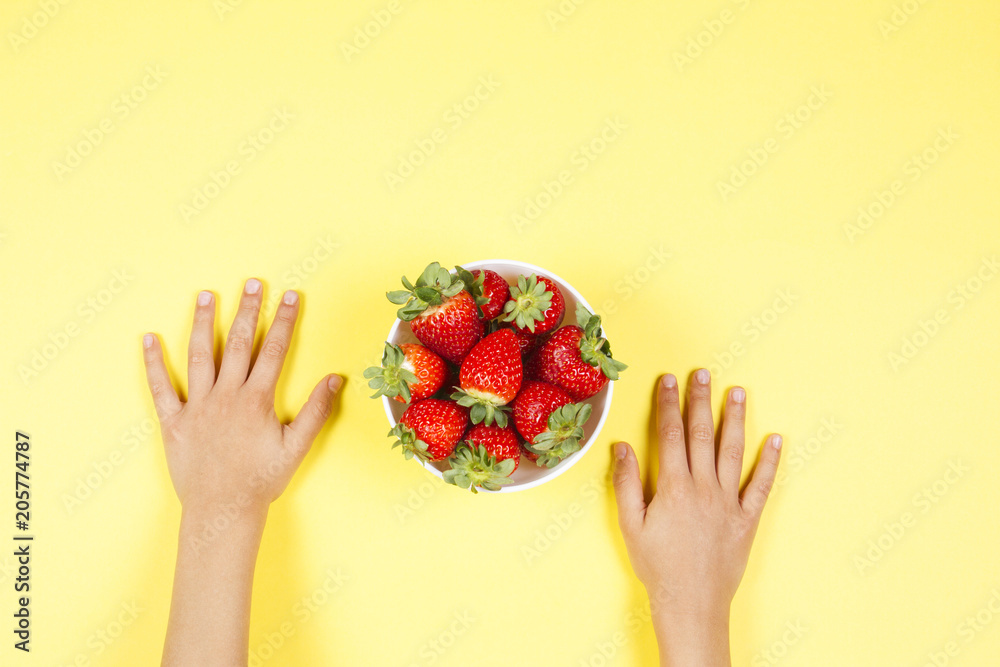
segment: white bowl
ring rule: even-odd
[[[584,438],[580,450],[572,454],[552,468],[539,467],[523,455],[517,469],[512,475],[513,483],[502,487],[497,493],[507,493],[529,489],[554,479],[565,472],[585,455],[602,429],[611,405],[614,382],[609,381],[601,391],[586,401],[594,410],[584,429]],[[482,269],[493,270],[510,283],[514,283],[519,275],[529,276],[533,273],[550,278],[557,283],[565,300],[566,316],[561,326],[576,324],[576,306],[581,303],[594,313],[593,309],[583,296],[563,279],[549,271],[533,265],[513,260],[484,260],[462,264],[467,270]],[[409,323],[396,319],[388,334],[387,341],[396,345],[419,342],[412,333]],[[405,410],[406,405],[383,395],[382,400],[390,425],[395,426]],[[413,458],[436,477],[442,478],[442,472],[447,469],[447,461],[423,463]],[[491,493],[484,489],[478,489],[482,492]]]

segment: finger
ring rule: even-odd
[[[215,301],[211,292],[203,291],[198,294],[188,350],[188,400],[195,399],[208,394],[215,382],[214,335]]]
[[[286,428],[291,432],[291,445],[294,450],[301,455],[305,454],[332,412],[332,402],[342,385],[343,379],[334,373],[323,378],[314,389],[296,417]]]
[[[158,417],[161,422],[179,411],[182,405],[172,384],[166,369],[160,344],[157,337],[153,334],[145,334],[143,338],[143,353],[147,379],[149,388]]]
[[[775,434],[770,437],[765,445],[758,464],[749,483],[744,491],[741,503],[743,510],[755,520],[759,520],[775,479],[781,451],[782,439],[780,435]]]
[[[718,479],[723,489],[734,498],[738,498],[739,492],[739,485],[742,472],[745,444],[745,430],[746,396],[745,390],[739,386],[729,392],[726,408],[721,427],[721,433],[718,463]]]
[[[691,472],[695,481],[718,483],[714,439],[714,421],[712,412],[710,374],[706,368],[696,371],[689,386],[688,411],[688,444]]]
[[[262,297],[262,285],[258,279],[250,279],[246,283],[241,299],[240,305],[228,335],[219,373],[219,383],[242,385],[247,378]]]
[[[634,451],[627,443],[619,442],[614,447],[615,458],[613,480],[618,510],[619,525],[623,534],[630,534],[641,528],[645,513],[646,507],[638,464]]]
[[[290,290],[285,293],[282,301],[278,307],[273,321],[250,375],[249,382],[265,390],[273,392],[281,372],[291,341],[299,309],[299,300],[298,295],[294,290]]]
[[[662,377],[657,390],[657,425],[660,480],[668,483],[672,480],[677,481],[690,478],[690,474],[685,447],[683,421],[680,408],[678,383],[675,376],[668,373]]]

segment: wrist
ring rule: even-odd
[[[181,500],[182,510],[182,521],[220,523],[228,521],[244,523],[265,518],[269,507],[269,503],[242,491],[234,494],[222,494],[204,495],[195,497],[189,496]]]
[[[716,615],[701,613],[663,612],[653,618],[655,632],[661,655],[661,664],[665,667],[730,667],[729,623],[728,614]]]
[[[685,602],[668,595],[654,596],[650,590],[651,617],[661,654],[661,664],[670,667],[726,667],[730,666],[729,628],[730,606],[728,602]]]
[[[199,555],[218,547],[227,550],[242,544],[254,545],[259,544],[267,517],[268,506],[258,504],[192,503],[183,505],[180,528],[180,540],[182,548],[189,548]]]

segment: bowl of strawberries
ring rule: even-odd
[[[402,277],[402,289],[386,293],[399,310],[387,337],[381,364],[364,371],[376,398],[381,398],[391,428],[389,435],[407,459],[416,459],[430,472],[448,483],[473,491],[510,492],[533,488],[564,473],[588,451],[603,426],[611,404],[614,383],[627,365],[613,358],[599,315],[595,315],[584,297],[567,282],[540,267],[513,260],[487,260],[468,263],[450,270],[432,262],[414,282]]]

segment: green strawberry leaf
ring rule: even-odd
[[[464,289],[464,283],[435,261],[426,267],[414,285],[403,275],[402,284],[406,289],[387,292],[387,298],[393,303],[402,307],[397,310],[397,316],[403,321],[411,321],[420,315],[430,306],[443,304],[444,299],[453,297]]]
[[[483,445],[475,446],[467,442],[461,442],[448,460],[450,468],[441,474],[445,482],[477,493],[477,487],[497,492],[505,485],[513,483],[510,477],[516,466],[516,461],[511,459],[498,462],[495,457],[487,452]]]
[[[526,328],[534,334],[536,322],[545,320],[545,313],[551,306],[554,295],[552,291],[548,289],[545,283],[539,280],[536,273],[527,278],[522,275],[518,277],[517,285],[511,288],[510,299],[505,303],[503,314],[500,319],[506,322],[512,322],[519,328]]]

